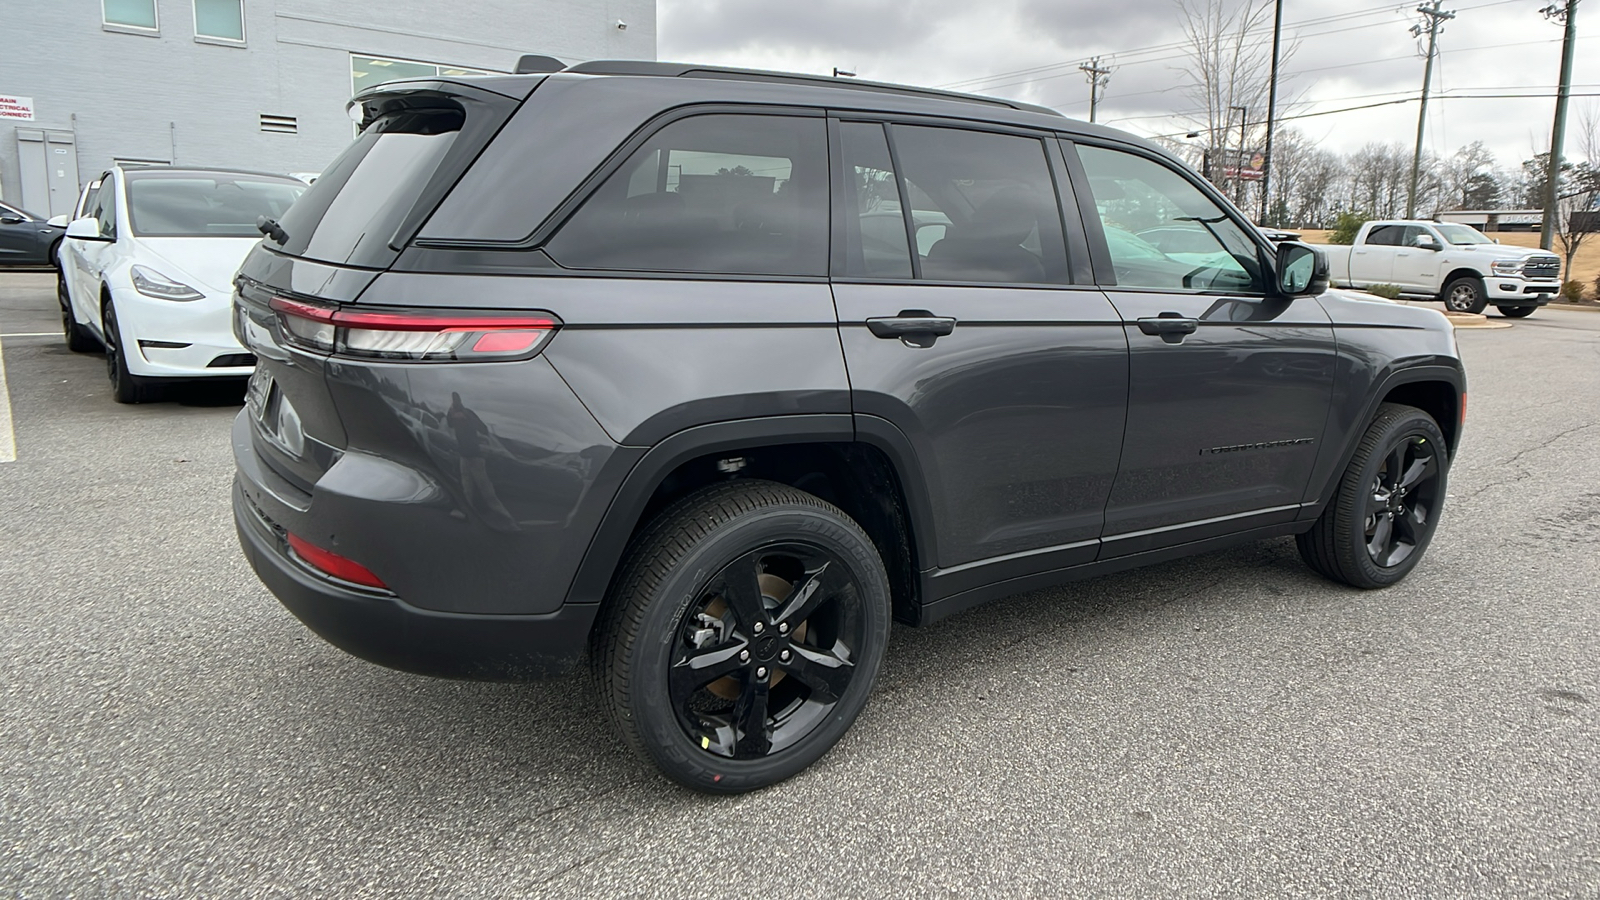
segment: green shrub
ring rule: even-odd
[[[1361,227],[1368,219],[1366,214],[1358,212],[1342,212],[1337,217],[1333,231],[1326,239],[1330,244],[1347,245],[1353,244],[1355,238]]]
[[[1367,292],[1391,300],[1397,299],[1400,295],[1401,291],[1397,285],[1389,284],[1375,284],[1366,288]]]
[[[1583,296],[1583,283],[1576,280],[1568,280],[1563,282],[1559,294],[1563,301],[1570,302],[1578,302],[1582,300]]]

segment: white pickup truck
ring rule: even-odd
[[[1505,316],[1523,317],[1549,302],[1560,290],[1560,259],[1548,251],[1500,245],[1468,225],[1411,220],[1365,222],[1351,245],[1318,245],[1328,257],[1331,281],[1338,286],[1362,288],[1385,284],[1397,287],[1403,297],[1433,299],[1443,302],[1450,311],[1480,313],[1491,303]]]

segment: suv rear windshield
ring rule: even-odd
[[[414,92],[403,97],[367,99],[368,106],[381,106],[389,99],[402,108],[380,113],[278,222],[288,238],[281,246],[268,239],[268,248],[319,261],[370,268],[386,268],[399,254],[393,245],[403,243],[416,226],[503,123],[517,101],[494,94],[420,96]]]
[[[279,218],[286,212],[305,189],[305,185],[298,181],[224,172],[184,172],[180,173],[131,173],[127,176],[128,212],[134,234],[146,237],[235,237],[258,238],[257,217]]]

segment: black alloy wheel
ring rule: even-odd
[[[1451,312],[1481,314],[1487,306],[1487,293],[1482,279],[1474,276],[1460,276],[1450,281],[1442,292],[1442,298],[1447,309]]]
[[[1296,538],[1303,559],[1315,570],[1329,578],[1362,588],[1378,588],[1398,583],[1418,564],[1437,526],[1444,499],[1448,465],[1446,441],[1436,422],[1422,410],[1397,404],[1384,404],[1358,445],[1332,499],[1311,529]]]
[[[105,353],[109,378],[112,385],[113,398],[119,403],[132,404],[145,402],[153,397],[154,390],[148,381],[129,372],[124,356],[125,350],[112,303],[108,298],[104,304],[102,314]]]
[[[890,616],[887,578],[873,543],[846,514],[818,498],[780,484],[750,480],[709,487],[670,508],[638,538],[608,603],[593,656],[596,677],[613,717],[627,742],[674,780],[704,792],[733,793],[760,788],[796,774],[822,756],[845,733],[865,703],[882,660]]]
[[[86,353],[100,349],[100,344],[87,327],[77,323],[71,310],[69,294],[64,279],[58,275],[57,295],[61,311],[63,335],[67,347],[73,352]]]
[[[1500,306],[1496,308],[1502,316],[1513,318],[1523,318],[1531,315],[1538,308],[1534,306]]]

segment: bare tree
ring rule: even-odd
[[[1441,209],[1491,209],[1497,201],[1500,193],[1500,180],[1495,170],[1495,158],[1480,140],[1458,149],[1444,164],[1442,174],[1445,184],[1445,193],[1441,200]]]
[[[1244,181],[1225,176],[1224,169],[1241,162],[1234,153],[1247,156],[1246,148],[1259,147],[1263,142],[1267,96],[1269,84],[1273,0],[1174,0],[1184,30],[1187,65],[1182,71],[1187,81],[1182,93],[1198,108],[1197,123],[1211,162],[1211,180],[1221,187],[1231,188],[1237,200],[1246,196]],[[1291,58],[1297,45],[1291,40],[1279,50],[1282,63]],[[1291,106],[1280,91],[1280,107]]]
[[[1558,200],[1556,234],[1564,256],[1563,279],[1570,281],[1573,258],[1600,223],[1595,208],[1600,196],[1600,152],[1600,120],[1593,105],[1584,108],[1579,115],[1577,149],[1586,159],[1572,164],[1570,173],[1564,158],[1562,185],[1567,191]]]
[[[1339,185],[1345,174],[1345,161],[1337,154],[1319,147],[1298,130],[1289,128],[1281,130],[1275,137],[1273,168],[1276,202],[1269,211],[1267,224],[1283,227],[1308,228],[1327,228],[1333,217],[1333,205]]]

